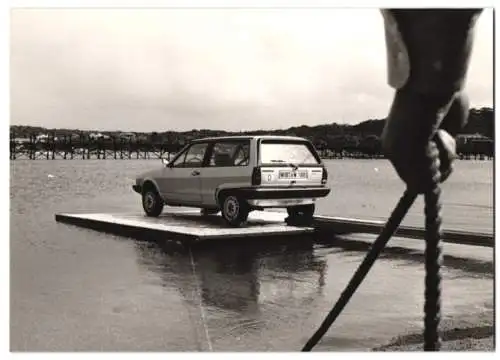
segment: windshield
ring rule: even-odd
[[[319,160],[311,150],[307,143],[299,142],[279,142],[275,141],[271,142],[263,141],[260,146],[260,159],[263,164],[283,163],[288,164],[319,164]]]

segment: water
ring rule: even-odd
[[[318,213],[339,216],[348,216],[385,221],[388,217],[404,191],[405,187],[388,161],[384,160],[328,161],[332,192],[327,199],[320,202],[318,208]],[[493,163],[489,161],[457,161],[454,166],[455,170],[451,177],[443,184],[443,227],[447,229],[472,231],[492,233],[494,220],[493,213]],[[424,217],[423,210],[424,206],[423,197],[419,197],[402,224],[424,227]]]
[[[339,248],[304,240],[292,242],[286,239],[276,239],[271,242],[240,241],[236,243],[218,243],[189,253],[168,251],[157,244],[111,236],[54,222],[55,212],[90,211],[141,211],[139,197],[129,188],[136,174],[161,164],[157,161],[62,161],[11,161],[11,241],[11,350],[16,351],[208,351],[294,351],[300,349],[330,309],[367,250],[366,242]],[[423,305],[423,284],[422,243],[408,240],[395,240],[391,249],[378,261],[344,312],[319,346],[317,350],[363,350],[385,343],[395,336],[420,329]],[[405,188],[386,161],[341,160],[328,162],[333,190],[331,196],[318,204],[318,214],[385,219]],[[444,317],[459,318],[464,315],[491,313],[493,301],[492,249],[446,245],[443,304]],[[492,162],[457,162],[457,171],[444,187],[445,227],[493,232]],[[406,224],[423,225],[422,207],[420,203],[415,205]],[[402,242],[409,250],[398,247]]]

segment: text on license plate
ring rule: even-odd
[[[306,171],[280,171],[279,174],[279,178],[282,179],[307,179],[308,177],[308,172]]]

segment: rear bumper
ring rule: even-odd
[[[139,185],[132,185],[132,187],[135,192],[140,194],[141,192],[142,194],[142,187]]]
[[[240,192],[241,197],[247,201],[249,205],[258,208],[278,208],[314,204],[317,198],[326,197],[329,193],[331,189],[324,187],[318,188],[259,188],[241,189]]]
[[[327,187],[303,188],[282,188],[244,188],[238,190],[239,195],[245,199],[250,200],[271,200],[294,199],[313,199],[325,197],[330,193],[331,189]]]
[[[280,208],[298,206],[314,204],[316,200],[315,198],[309,199],[306,198],[302,199],[251,199],[246,202],[251,206],[257,208]]]

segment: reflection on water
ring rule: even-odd
[[[444,244],[443,249],[443,267],[448,268],[456,272],[456,276],[467,277],[494,278],[494,265],[490,256],[485,259],[479,259],[471,258],[467,251],[471,247],[459,246],[455,246],[455,248],[463,249],[460,255],[448,254],[445,246],[450,244]],[[379,256],[379,259],[383,259],[404,261],[404,263],[409,265],[416,264],[422,264],[425,260],[425,256],[424,252],[408,246],[408,239],[404,239],[405,246],[401,246],[389,244]],[[344,250],[345,256],[359,256],[359,252],[366,253],[370,250],[371,243],[360,239],[355,239],[351,236],[345,236],[339,235],[336,239],[332,239],[332,243]],[[475,248],[476,256],[478,253],[486,254],[490,254],[492,249],[486,248]],[[419,241],[418,248],[424,249],[424,243]],[[336,241],[341,239],[346,237],[349,241]],[[372,238],[376,238],[373,234],[368,236]],[[364,237],[359,234],[358,237]]]
[[[178,251],[163,246],[138,242],[136,248],[139,254],[138,261],[149,270],[157,274],[162,282],[162,286],[176,290],[188,305],[193,307],[190,321],[197,322],[198,334],[203,331],[199,329],[207,326],[210,340],[217,349],[252,350],[253,337],[260,340],[257,349],[276,348],[276,341],[289,343],[294,336],[298,339],[293,341],[299,344],[308,330],[300,327],[308,311],[314,311],[315,304],[322,301],[327,265],[325,258],[315,253],[315,246],[311,240],[274,239],[270,242],[251,239],[231,243],[227,241],[211,242],[209,246],[199,246],[190,250]],[[276,335],[281,334],[278,338],[259,338],[269,332]],[[282,327],[283,321],[287,322],[292,328]],[[206,319],[202,319],[202,310],[206,312]]]
[[[213,254],[197,257],[196,260],[198,270],[196,275],[200,284],[202,299],[205,305],[239,312],[258,311],[258,304],[260,288],[258,274],[259,266],[254,255],[241,252],[237,252],[233,254],[228,254],[224,252],[216,252]]]
[[[265,241],[247,240],[211,242],[206,246],[184,250],[140,242],[136,243],[139,263],[161,279],[161,286],[174,290],[191,306],[190,320],[198,329],[198,342],[210,342],[216,350],[250,351],[255,350],[298,350],[320,324],[354,272],[370,245],[363,241],[343,243],[333,240],[328,244],[319,244],[309,240],[292,241],[288,239]],[[376,346],[404,331],[420,326],[422,314],[423,252],[391,245],[386,250],[330,332],[325,337],[318,349],[339,350],[361,350]],[[480,298],[488,303],[491,296],[492,261],[467,261],[459,256],[445,255],[443,273],[445,284],[449,285],[448,279],[457,281],[458,286],[446,287],[448,294],[462,294],[460,298],[445,296],[443,302],[448,315],[462,313],[464,306],[477,312],[475,303]],[[464,287],[469,289],[469,294],[463,294]],[[475,283],[470,282],[474,279],[483,279]],[[208,335],[202,335],[205,328]]]
[[[252,242],[244,241],[237,245],[229,245],[226,241],[220,242],[210,249],[193,249],[193,251],[175,252],[170,248],[149,243],[138,242],[136,248],[140,254],[139,261],[149,269],[159,274],[164,282],[163,286],[173,287],[190,299],[193,288],[193,275],[201,291],[201,298],[205,306],[241,313],[258,313],[260,303],[278,303],[284,298],[306,301],[321,294],[325,281],[326,261],[314,255],[313,243],[308,240],[292,241],[288,240],[284,243],[274,239],[271,244],[253,240]]]

